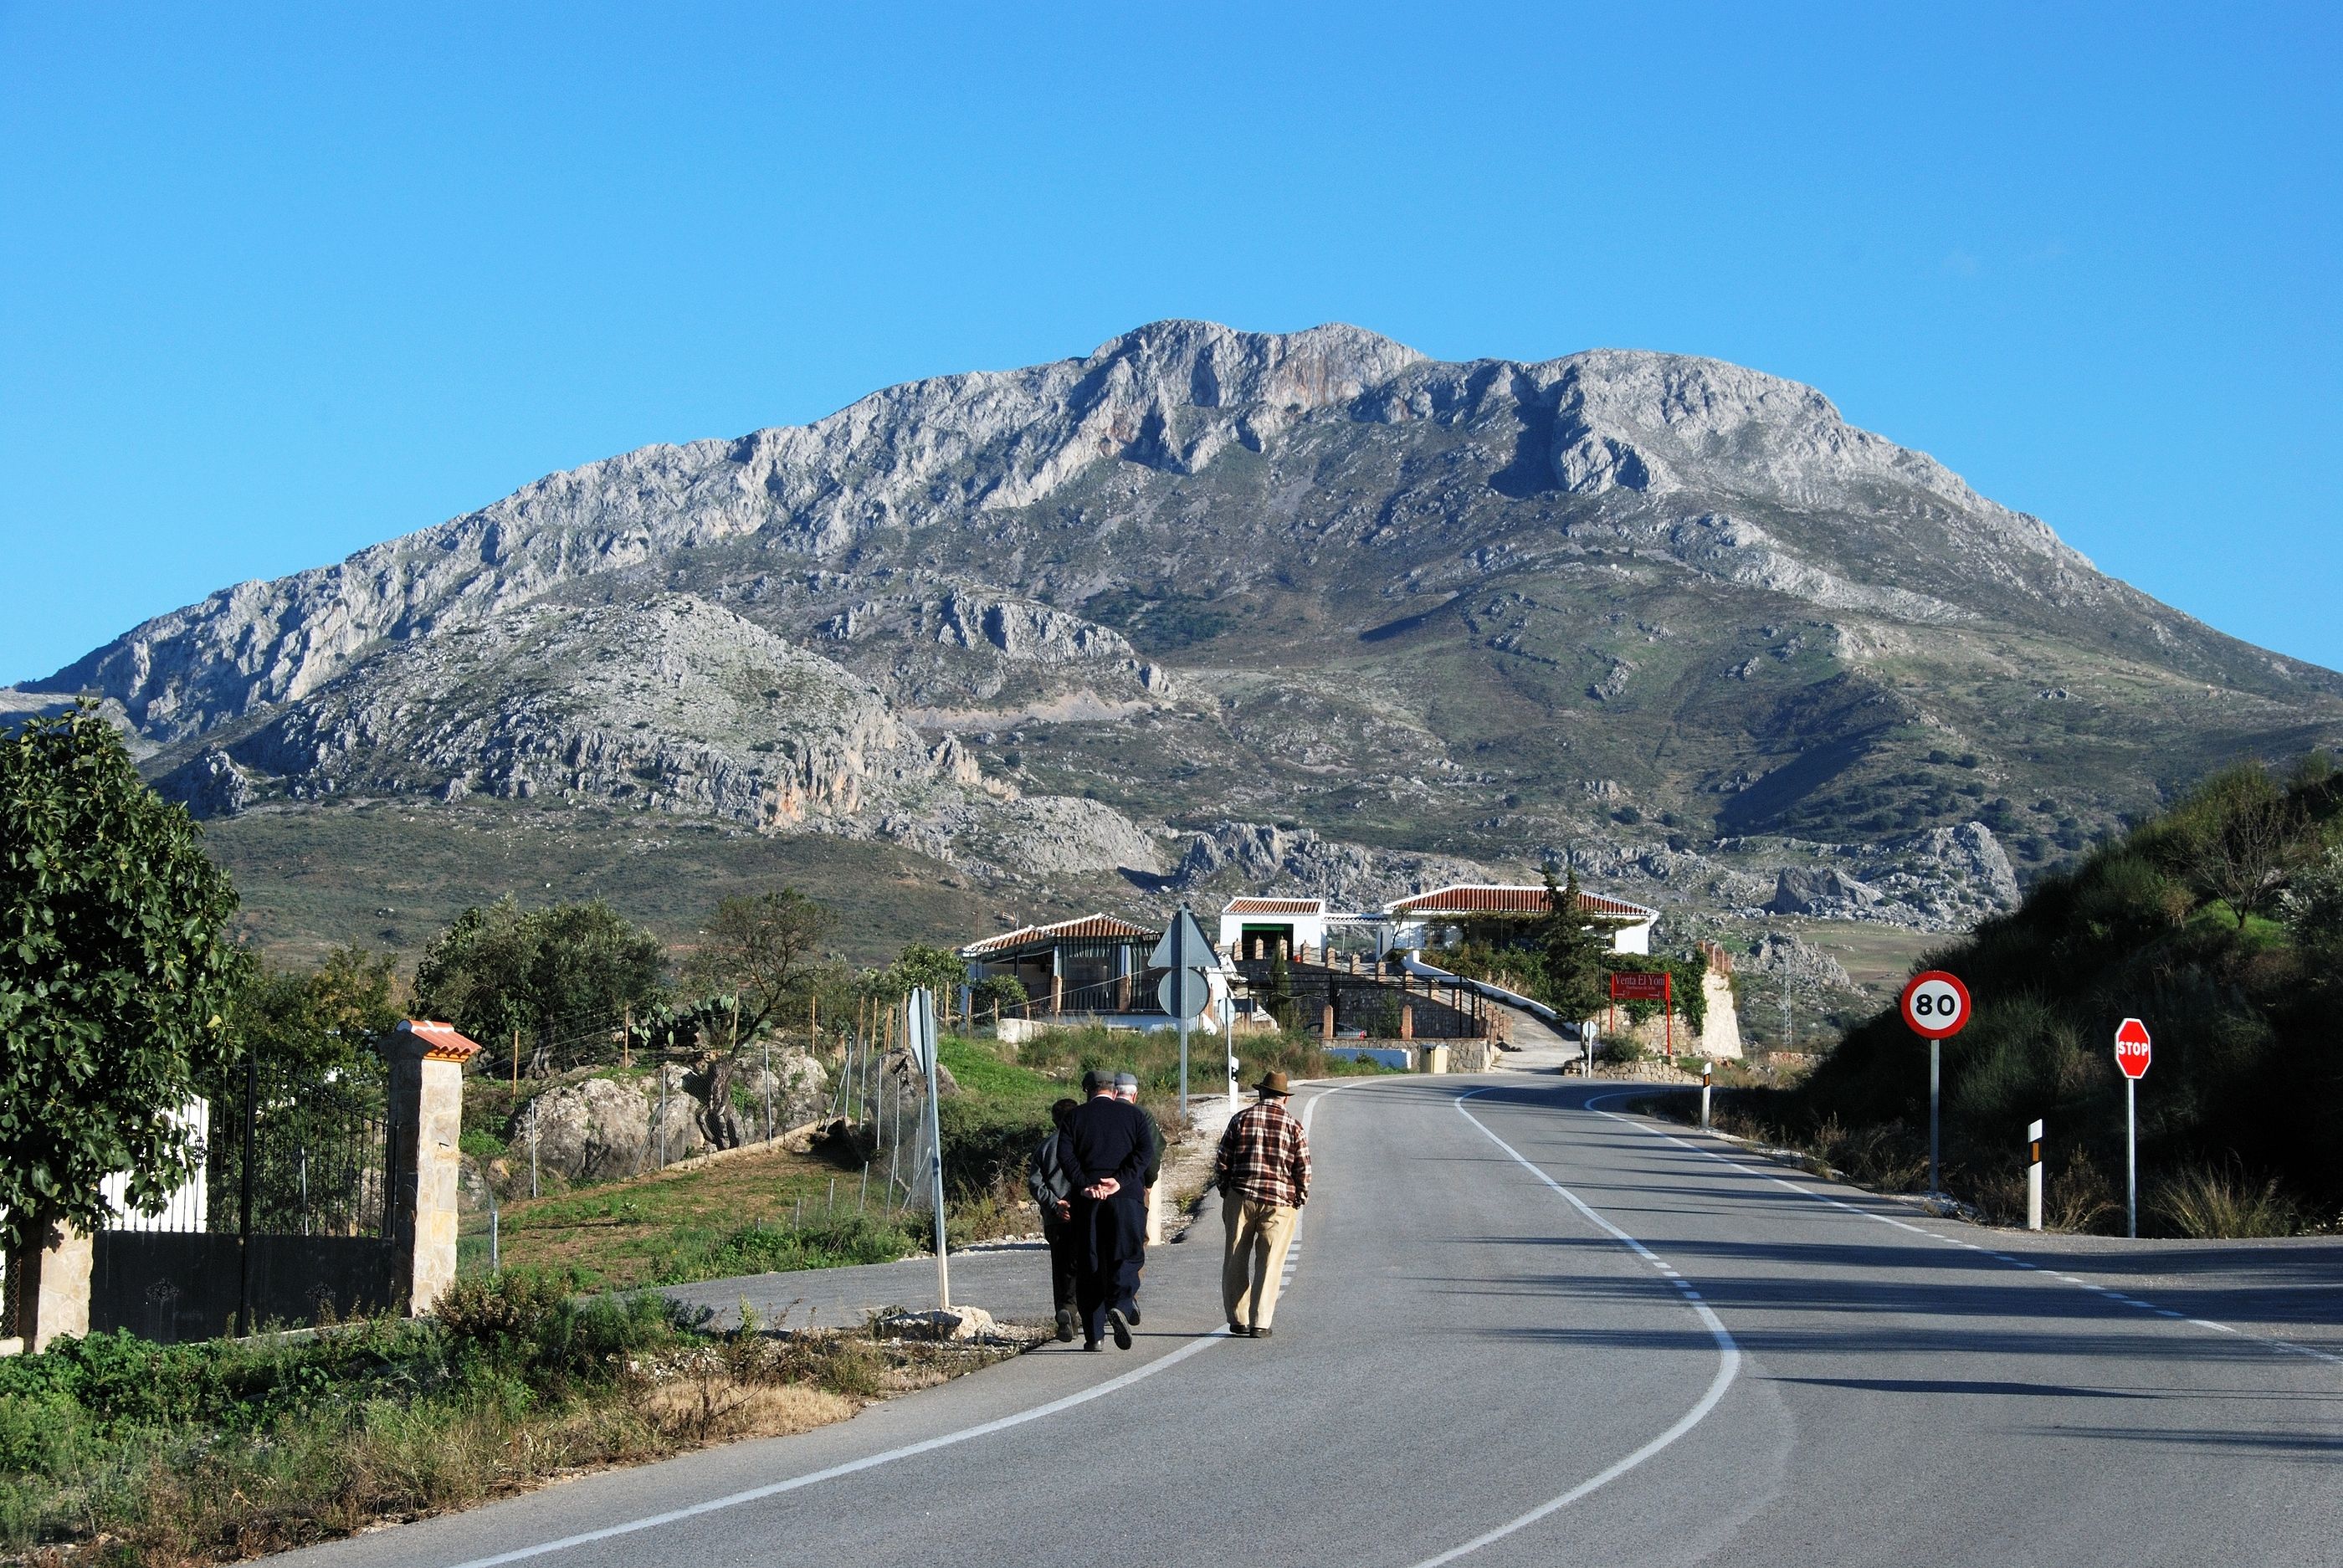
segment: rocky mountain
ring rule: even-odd
[[[242,584],[141,626],[19,695],[19,708],[93,693],[138,738],[164,787],[215,817],[365,799],[571,814],[619,829],[648,813],[703,818],[743,833],[885,840],[1001,889],[1114,878],[1131,900],[1242,884],[1305,886],[1353,901],[1480,869],[1515,877],[1553,853],[1664,903],[1815,912],[1945,928],[1966,923],[2127,814],[2232,756],[2288,753],[2343,738],[2343,677],[2231,639],[2098,572],[2038,520],[1990,502],[1931,458],[1852,427],[1815,390],[1714,360],[1604,349],[1544,362],[1443,363],[1348,326],[1270,336],[1167,321],[1118,337],[1084,358],[893,387],[811,425],[637,451],[543,479],[477,512],[279,581]]]

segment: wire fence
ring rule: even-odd
[[[500,1128],[475,1125],[488,1139],[466,1137],[459,1201],[459,1260],[466,1272],[497,1269],[504,1264],[507,1205],[568,1191],[605,1191],[610,1221],[627,1219],[626,1181],[736,1150],[799,1140],[838,1168],[816,1212],[847,1210],[895,1215],[927,1212],[931,1206],[928,1081],[904,1045],[903,1009],[882,1001],[864,1003],[843,1025],[774,1030],[731,1050],[681,1050],[622,1042],[615,1067],[533,1091],[506,1114]],[[822,1069],[818,1088],[800,1063],[809,1059]]]

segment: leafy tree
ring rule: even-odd
[[[372,1042],[395,1026],[402,1013],[394,1003],[396,958],[354,944],[335,950],[312,970],[278,970],[261,963],[251,970],[231,1015],[234,1037],[267,1068],[297,1080],[313,1080],[327,1070],[361,1078],[377,1076],[381,1061]]]
[[[139,777],[116,732],[86,704],[60,718],[33,720],[0,743],[0,1242],[15,1251],[35,1245],[58,1221],[94,1230],[107,1211],[99,1188],[105,1176],[127,1171],[132,1201],[156,1207],[194,1171],[193,1133],[172,1117],[230,1053],[228,1017],[248,962],[229,937],[236,899],[228,879],[202,852],[197,830],[184,810],[159,799]]]
[[[1010,1012],[1029,1000],[1026,987],[1013,975],[1002,974],[989,977],[976,983],[972,990],[972,1005],[979,1013],[996,1008],[1004,1014]]]
[[[1568,873],[1566,885],[1557,886],[1554,866],[1548,864],[1543,876],[1549,911],[1544,932],[1544,1000],[1567,1020],[1592,1018],[1608,1000],[1608,974],[1604,961],[1610,948],[1601,933],[1590,926],[1580,908],[1580,888],[1574,869]]]
[[[783,887],[777,892],[721,900],[700,933],[701,940],[683,965],[682,979],[688,990],[723,994],[739,1001],[739,1037],[746,1040],[785,1012],[800,1012],[821,976],[820,945],[836,925],[832,910],[793,888]]]
[[[2281,910],[2287,923],[2303,942],[2328,945],[2343,943],[2343,846],[2329,849],[2319,862],[2293,877],[2289,890],[2280,898]]]
[[[2197,798],[2187,873],[2190,883],[2204,896],[2223,900],[2241,930],[2252,914],[2270,904],[2282,890],[2303,846],[2299,808],[2259,769],[2246,765],[2212,779]]]
[[[484,1061],[516,1031],[530,1043],[529,1073],[541,1077],[566,1064],[589,1059],[615,1036],[628,1008],[645,1014],[665,999],[663,945],[649,932],[630,925],[603,900],[524,911],[510,896],[493,905],[468,909],[424,950],[414,985],[417,1012],[454,1022],[463,1032],[492,1047]]]

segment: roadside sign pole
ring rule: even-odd
[[[1940,1194],[1939,1130],[1941,1041],[1933,1038],[1930,1042],[1929,1089],[1929,1193],[1932,1200]]]
[[[1966,1026],[1973,1008],[1966,986],[1956,977],[1943,970],[1928,970],[1914,975],[1902,992],[1898,1006],[1906,1026],[1929,1041],[1929,1161],[1928,1197],[1933,1203],[1942,1195],[1940,1150],[1941,1041]]]
[[[2044,1178],[2041,1150],[2044,1123],[2038,1120],[2030,1124],[2028,1131],[2029,1161],[2027,1175],[2027,1213],[2026,1229],[2039,1232],[2043,1228]]]
[[[2137,1079],[2127,1077],[2127,1239],[2137,1239],[2137,1191],[2136,1101]]]
[[[1151,965],[1169,970],[1158,995],[1168,1010],[1176,1014],[1180,1045],[1180,1111],[1182,1121],[1188,1120],[1190,1102],[1190,1033],[1192,1018],[1208,1005],[1210,987],[1205,966],[1218,964],[1217,952],[1186,904],[1182,904],[1150,958]]]
[[[2137,1081],[2148,1070],[2152,1059],[2152,1039],[2142,1020],[2127,1017],[2118,1026],[2115,1038],[2116,1060],[2127,1082],[2127,1239],[2137,1239],[2137,1181],[2136,1092]]]
[[[950,1310],[946,1214],[941,1158],[938,1086],[938,1050],[932,998],[926,987],[913,988],[908,1000],[907,1033],[927,1080],[926,1121],[930,1157],[933,1240],[937,1265],[939,1310]]]

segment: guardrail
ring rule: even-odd
[[[1527,1013],[1574,1042],[1582,1037],[1578,1023],[1563,1020],[1552,1008],[1510,990],[1490,982],[1458,975],[1404,954],[1400,957],[1405,973],[1472,991],[1483,997]]]

